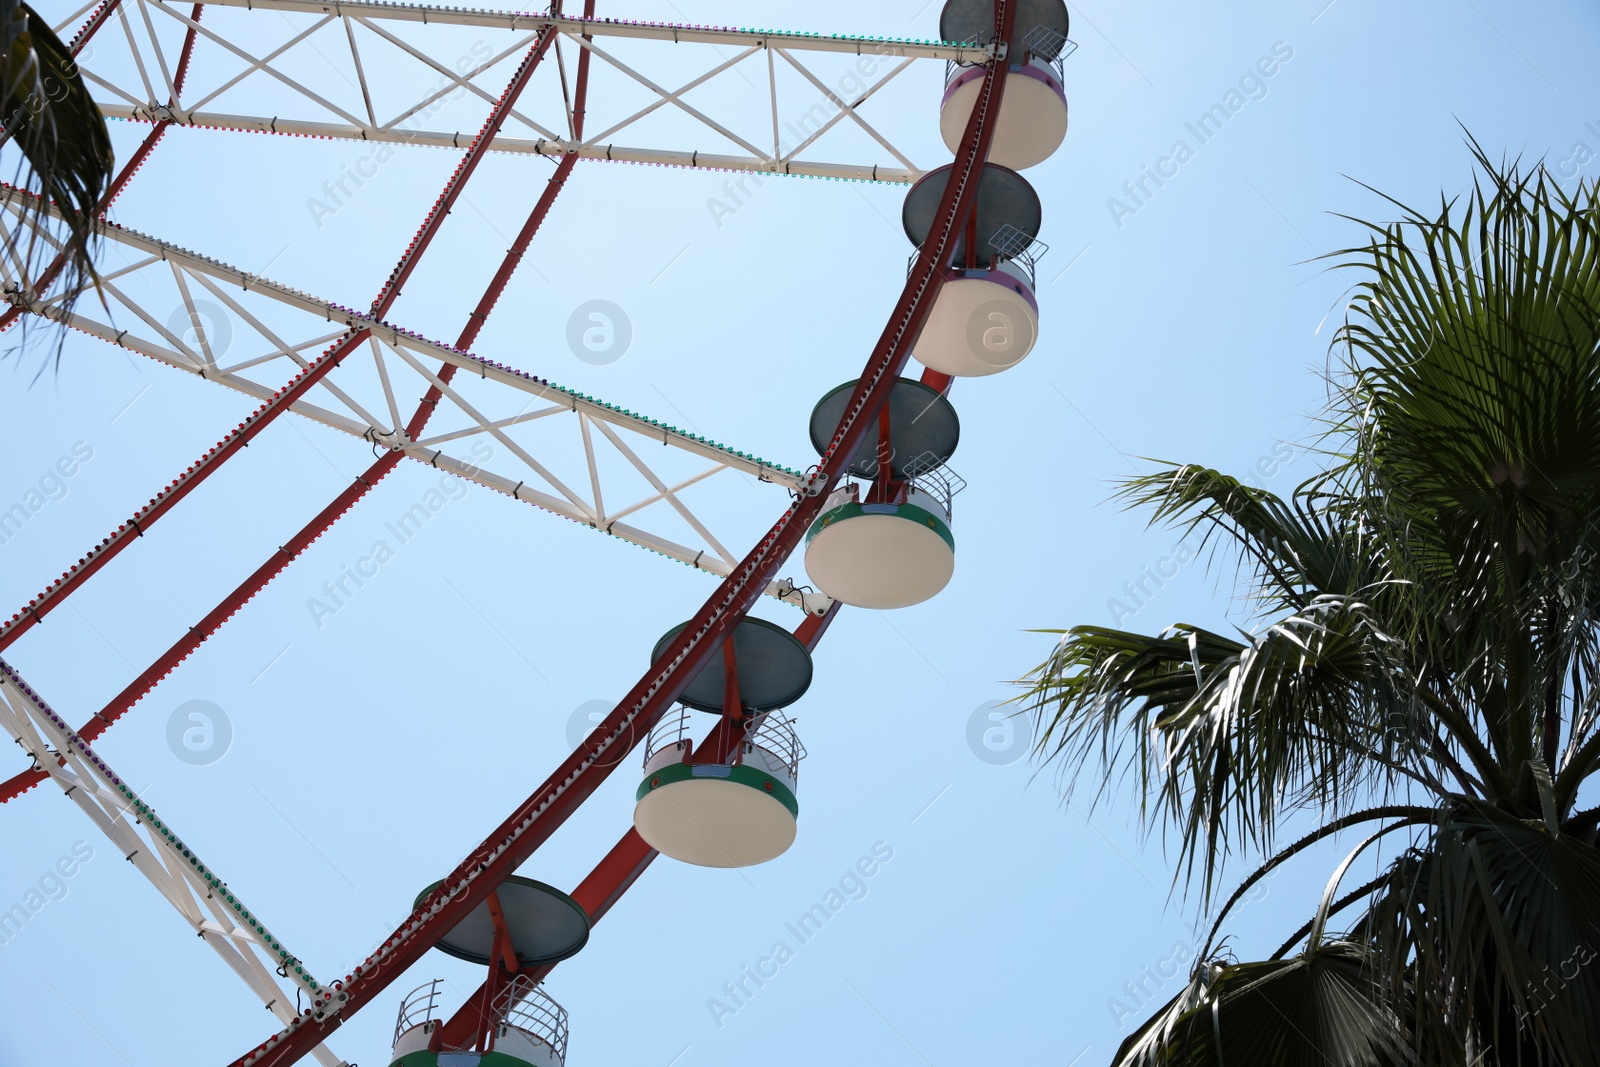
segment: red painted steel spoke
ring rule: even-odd
[[[328,993],[286,1029],[234,1062],[236,1067],[273,1067],[294,1062],[327,1037],[347,1013],[360,1009],[432,947],[538,848],[609,775],[618,761],[610,750],[630,751],[715,653],[720,642],[749,611],[816,517],[885,403],[942,286],[955,235],[971,216],[994,127],[990,116],[998,107],[1008,71],[1005,61],[992,58],[927,241],[817,469],[808,479],[805,490],[682,630],[629,693],[573,754],[431,893],[378,950],[346,977],[341,991]],[[997,41],[1009,41],[1015,10],[1013,0],[995,0]]]
[[[606,856],[572,893],[572,898],[584,909],[592,926],[602,918],[659,854],[642,839],[635,829],[630,828]],[[439,1030],[440,1047],[451,1048],[462,1047],[484,1022],[482,1012],[483,996],[489,984],[487,980]],[[519,973],[541,983],[557,964],[543,964],[524,968]]]
[[[138,535],[287,408],[368,336],[363,328],[343,338],[295,378],[226,439],[199,460],[131,520],[107,538],[38,597],[0,627],[0,652],[4,650],[116,554]],[[399,296],[400,291],[488,148],[533,72],[533,68],[554,37],[554,29],[545,30],[532,47],[453,174],[372,305],[372,315],[381,318]]]
[[[107,0],[89,16],[85,23],[68,43],[69,53],[75,57],[89,41],[120,7],[121,0]]]
[[[465,185],[485,155],[533,73],[539,61],[555,38],[554,27],[543,31],[515,72],[510,82],[437,200],[372,306],[372,313],[380,317],[391,307],[426,249],[443,224]]]
[[[92,742],[207,640],[215,631],[300,555],[405,458],[403,452],[391,451],[383,455],[252,574],[77,732]],[[577,157],[571,154],[563,158],[458,337],[455,348],[470,349],[569,175]],[[404,429],[408,440],[419,438],[443,394],[440,385],[432,385]],[[46,778],[41,770],[29,769],[0,784],[0,804],[12,799]],[[458,367],[447,363],[436,376],[443,385],[448,385]],[[0,627],[0,650],[7,644],[4,628]],[[580,64],[580,77],[587,72]]]
[[[571,894],[588,915],[592,926],[633,885],[658,855],[631,826],[618,843]],[[484,988],[480,987],[441,1029],[443,1047],[461,1047],[483,1021],[478,1007]],[[807,617],[795,631],[795,636],[812,652],[842,607],[836,600],[824,615]],[[726,760],[733,750],[729,740],[737,741],[744,729],[731,729],[728,718],[722,718],[700,747],[721,753],[718,760]],[[541,983],[557,964],[548,964],[524,969],[523,973]]]
[[[657,854],[631,827],[619,842],[573,892],[572,897],[589,915],[591,922],[596,922],[603,917]]]
[[[99,543],[55,581],[6,622],[0,624],[0,652],[37,624],[85,581],[118,554],[245,445],[332,370],[365,335],[365,330],[345,337],[321,355],[208,452],[201,456],[138,512]]]

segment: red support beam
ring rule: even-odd
[[[93,741],[193,653],[233,615],[264,588],[399,464],[405,453],[387,451],[211,611],[77,731],[85,740]],[[460,334],[455,347],[469,349],[570,174],[576,155],[563,158]],[[404,430],[412,440],[420,436],[443,394],[438,386],[431,386]],[[0,804],[9,801],[45,779],[45,772],[31,768],[0,784]],[[437,376],[447,386],[458,368],[447,363]],[[8,644],[4,626],[0,626],[0,651]]]
[[[658,855],[631,826],[627,832],[602,861],[570,895],[589,915],[591,923],[598,922]]]
[[[724,719],[740,720],[743,716],[744,711],[740,694],[737,660],[735,646],[736,642],[731,637],[723,642],[722,655],[725,678],[725,687],[723,709]]]
[[[752,718],[742,716],[737,718],[723,716],[716,724],[699,745],[693,747],[688,757],[688,762],[696,764],[726,764],[736,753],[740,741],[745,735],[746,726]]]
[[[886,500],[892,499],[893,489],[893,449],[891,445],[890,405],[885,404],[878,414],[878,427],[874,486],[877,497]]]
[[[491,893],[486,901],[493,928],[493,936],[489,978],[483,985],[477,998],[479,1003],[478,1020],[472,1047],[480,1051],[487,1052],[492,1050],[495,1021],[495,1003],[510,982],[521,971],[521,963],[515,954],[497,891]],[[459,1046],[445,1046],[442,1026],[430,1039],[429,1050],[436,1051]]]
[[[514,973],[520,969],[520,963],[513,950],[511,940],[497,892],[490,894],[487,903],[494,932],[494,952],[504,969]]]
[[[614,749],[626,753],[638,743],[751,608],[804,535],[871,429],[937,299],[955,237],[972,214],[1007,73],[1007,63],[995,58],[990,62],[930,235],[820,462],[801,494],[661,654],[616,708],[555,771],[410,914],[402,925],[344,979],[342,990],[326,994],[287,1028],[235,1061],[235,1067],[280,1067],[300,1059],[340,1025],[344,1017],[368,1003],[432,947],[521,864],[593,793],[617,765]],[[997,41],[1010,40],[1015,0],[995,0]]]
[[[173,81],[173,93],[169,103],[173,107],[178,108],[197,37],[197,26],[191,25],[186,29],[184,43],[181,48],[180,55]],[[198,23],[202,17],[204,4],[198,2],[193,5],[190,18],[191,22]]]
[[[126,524],[107,538],[11,620],[0,625],[0,652],[42,619],[44,615],[147,528],[315,384],[368,335],[363,329],[344,337],[207,454],[188,469]],[[379,319],[389,310],[492,142],[554,37],[554,28],[545,30],[522,61],[476,137],[373,302],[371,314]]]
[[[834,601],[826,612],[819,616],[808,616],[795,631],[794,635],[806,648],[808,652],[814,652],[821,639],[843,606],[840,601]]]
[[[88,42],[111,17],[120,5],[121,0],[108,0],[95,10],[68,43],[69,54],[76,57]]]
[[[220,443],[189,468],[139,512],[100,543],[53,584],[0,627],[0,653],[34,625],[159,518],[305,393],[367,337],[367,330],[358,330],[335,344]],[[403,286],[434,237],[527,84],[536,65],[554,39],[553,27],[542,32],[519,66],[492,111],[371,306],[373,317],[382,318],[398,297]],[[504,266],[495,283],[502,287],[510,272]]]
[[[365,330],[344,336],[227,436],[187,468],[136,513],[105,538],[6,622],[0,624],[0,652],[5,650],[124,549],[265,428],[332,370],[367,335]]]
[[[588,914],[591,926],[601,919],[658,855],[632,827],[570,895]],[[489,983],[485,982],[439,1030],[441,1047],[460,1047],[483,1022],[478,1006]],[[541,983],[554,968],[555,963],[522,968],[521,973]]]
[[[403,287],[459,197],[465,185],[489,149],[490,144],[503,126],[514,105],[555,36],[553,28],[547,28],[529,50],[460,163],[386,282],[383,290],[372,306],[372,314],[381,318],[399,296]]]
[[[597,922],[638,879],[658,855],[631,826],[621,839],[573,892],[572,897],[588,914],[591,924]],[[458,1047],[481,1021],[476,1008],[484,991],[481,987],[440,1030],[447,1047]],[[842,607],[836,601],[822,616],[808,616],[795,631],[795,636],[812,652]],[[727,736],[738,737],[743,730],[731,730],[725,717],[705,740],[705,747],[719,751],[727,749]],[[523,970],[537,981],[542,981],[555,968],[553,963]]]

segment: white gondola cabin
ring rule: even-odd
[[[684,709],[720,714],[723,720],[695,745],[690,711],[682,710],[658,723],[645,745],[644,777],[636,793],[635,828],[650,846],[667,857],[699,866],[729,868],[752,866],[780,856],[795,840],[798,819],[797,772],[804,751],[791,723],[779,710],[802,697],[812,679],[811,656],[805,645],[786,629],[760,619],[745,618],[722,643],[710,661],[695,674],[678,698]],[[652,655],[657,660],[682,629],[680,625],[662,638]]]
[[[956,377],[986,376],[1014,367],[1031,352],[1038,337],[1039,310],[1035,292],[1035,263],[1046,249],[1035,237],[1042,222],[1042,208],[1036,192],[1022,176],[1004,167],[988,165],[980,179],[973,219],[965,232],[954,243],[942,288],[912,352],[929,369]],[[903,206],[902,219],[907,238],[920,249],[935,225],[937,210],[954,167],[948,166],[929,172],[913,186]]]
[[[1008,78],[996,118],[988,162],[1020,171],[1039,164],[1058,151],[1068,130],[1068,106],[1063,81],[1065,59],[1076,47],[1067,37],[1069,21],[1063,0],[1021,0],[1007,50]],[[952,153],[958,150],[982,86],[986,70],[982,66],[950,64],[940,111],[941,136]],[[993,34],[993,7],[987,0],[948,0],[941,17],[941,36],[948,41],[988,43]]]

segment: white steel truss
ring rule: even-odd
[[[99,283],[104,302],[87,293],[70,315],[60,309],[61,294],[36,295],[20,250],[31,237],[59,250],[59,236],[22,209],[24,193],[0,184],[0,275],[6,299],[16,306],[258,399],[268,399],[327,347],[357,329],[369,330],[368,341],[291,408],[301,416],[447,472],[718,576],[729,575],[739,559],[728,547],[753,538],[760,530],[726,531],[719,539],[703,516],[717,487],[744,480],[796,490],[805,475],[413,332],[118,225],[100,224],[100,232],[122,263],[103,262]],[[828,610],[830,599],[783,579],[768,586],[767,594],[818,615]],[[404,431],[411,407],[432,386],[442,393],[426,435],[413,440]],[[453,381],[443,382],[438,372],[441,364],[459,368]]]
[[[95,824],[121,853],[160,893],[285,1026],[299,1015],[293,996],[278,983],[282,976],[314,999],[322,988],[297,957],[290,953],[251,909],[184,843],[127,781],[115,772],[4,660],[0,660],[0,724],[29,756]],[[350,1067],[323,1044],[312,1053],[324,1067]]]
[[[918,59],[977,64],[988,60],[986,48],[939,42],[638,23],[358,0],[225,0],[206,4],[204,18],[192,18],[193,5],[172,0],[126,0],[81,66],[108,116],[138,121],[388,143],[463,147],[477,130],[440,123],[487,112],[509,70],[545,27],[558,30],[553,69],[523,98],[492,145],[497,151],[901,183],[914,181],[923,171],[861,112],[885,87]],[[571,80],[575,65],[568,53],[587,50],[593,62],[585,128],[595,133],[575,140]],[[178,92],[175,73],[185,33],[196,37],[190,75]],[[818,149],[881,156],[875,161],[803,158]],[[700,93],[712,80],[743,80],[738,92]],[[816,66],[828,54],[855,58],[841,70]],[[648,75],[639,67],[664,60],[668,69]],[[481,106],[446,111],[446,104],[463,99]],[[704,149],[683,145],[710,137]],[[60,26],[68,33],[81,11]],[[680,70],[687,57],[695,74]]]

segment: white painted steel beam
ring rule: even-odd
[[[686,25],[484,10],[370,0],[206,0],[209,6],[361,17],[429,24],[468,26],[514,30],[536,30],[553,25],[563,34],[629,38],[677,43],[719,44],[740,47],[781,47],[786,49],[858,55],[878,55],[975,63],[987,62],[988,48],[966,44],[914,39]]]
[[[82,301],[71,315],[58,309],[59,295],[39,299],[11,263],[0,269],[12,304],[256,399],[266,400],[322,350],[354,329],[368,330],[372,343],[347,355],[343,365],[293,406],[294,412],[378,447],[400,450],[408,457],[718,576],[728,575],[737,560],[684,491],[744,476],[794,492],[804,475],[515,369],[419,336],[400,327],[123,227],[101,224],[103,238],[134,255],[132,264],[103,273],[100,285],[112,307],[110,315],[97,299]],[[431,435],[414,441],[404,433],[396,393],[421,396],[431,386],[442,386]],[[813,613],[824,612],[832,601],[786,580],[770,584],[767,594]],[[20,194],[0,187],[0,236],[13,244],[18,227],[35,225],[18,211]],[[448,386],[436,376],[433,360],[462,371]],[[212,331],[238,339],[220,355]],[[287,324],[265,321],[285,308],[296,313]],[[684,466],[689,455],[709,461],[709,466]],[[31,236],[54,242],[56,235],[34,228]],[[169,293],[170,314],[155,303]],[[641,458],[653,444],[655,460]],[[589,434],[590,421],[603,432]]]
[[[583,159],[696,169],[825,178],[909,185],[921,175],[921,170],[876,164],[831,163],[823,161],[678,150],[506,136],[502,134],[491,142],[491,152],[558,157],[574,153]],[[176,110],[161,106],[100,103],[107,118],[151,123],[165,119],[176,125],[236,132],[271,133],[396,145],[464,149],[475,133],[461,130],[401,130],[285,118]]]
[[[887,111],[874,123],[861,113],[887,83],[920,59],[972,62],[986,59],[986,50],[947,44],[733,29],[704,29],[373,2],[328,4],[309,0],[243,1],[212,6],[248,8],[253,14],[212,21],[192,18],[189,5],[168,0],[130,0],[133,15],[125,8],[82,63],[82,71],[107,117],[196,128],[463,149],[478,132],[472,109],[442,110],[451,100],[464,100],[487,111],[495,101],[496,72],[509,70],[538,32],[553,24],[568,43],[597,57],[586,110],[591,137],[574,139],[565,77],[532,85],[493,142],[493,150],[516,155],[564,155],[640,164],[905,184],[924,173],[893,141],[887,126],[904,124],[902,114]],[[406,23],[510,30],[513,37],[474,43],[469,54],[452,56],[462,43],[419,41]],[[647,69],[671,58],[661,48],[676,41],[704,63],[697,75],[653,74]],[[174,93],[170,74],[178,41],[186,32],[195,35],[195,59],[182,93]],[[736,92],[712,103],[690,95],[713,81],[744,77]],[[857,57],[845,73],[811,68],[830,53]],[[751,89],[764,96],[756,130],[743,108]],[[781,86],[772,61],[775,52],[800,80]],[[661,125],[651,117],[673,114],[691,119],[692,127]],[[868,141],[841,142],[833,131],[845,126],[865,135]],[[239,28],[264,18],[265,40]],[[767,65],[759,80],[748,77],[746,61]],[[770,150],[761,146],[769,112],[774,133]],[[398,77],[417,62],[434,74]],[[878,154],[882,160],[825,157]],[[630,38],[634,42],[626,56],[614,51]],[[565,73],[558,37],[556,64]]]
[[[281,972],[312,997],[321,989],[298,958],[289,952],[216,873],[204,863],[139,794],[100,757],[4,660],[0,660],[0,724],[39,768],[81,809],[126,860],[155,887],[201,938],[285,1026],[299,1014],[291,996],[280,987],[275,976]],[[324,1067],[350,1067],[323,1044],[312,1053]]]

